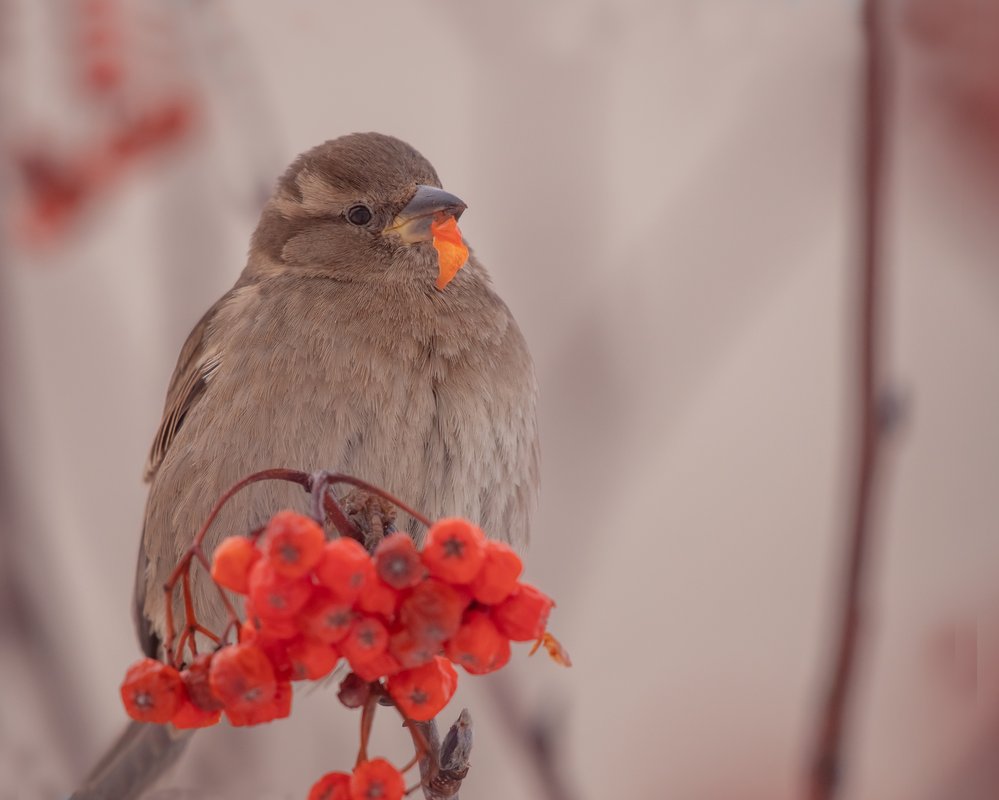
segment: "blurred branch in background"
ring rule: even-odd
[[[860,238],[857,285],[855,373],[853,377],[856,406],[855,474],[845,538],[846,548],[836,634],[825,702],[818,722],[817,739],[810,769],[808,797],[812,800],[830,800],[837,795],[843,774],[842,760],[850,697],[855,684],[858,649],[864,628],[864,607],[867,563],[872,545],[872,522],[883,438],[890,420],[885,412],[881,367],[883,321],[881,299],[885,172],[887,151],[889,99],[889,57],[883,10],[880,0],[865,0],[863,11],[864,49],[863,93],[860,158]]]

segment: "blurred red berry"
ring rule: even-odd
[[[388,633],[386,628],[377,618],[370,616],[364,616],[355,621],[346,637],[341,641],[340,646],[342,653],[349,661],[355,672],[358,666],[371,661],[385,652],[388,640]]]
[[[514,592],[505,600],[491,609],[492,619],[501,633],[515,641],[530,641],[537,640],[544,634],[549,614],[554,604],[551,598],[529,584],[519,584]]]
[[[180,674],[188,698],[193,705],[202,711],[209,712],[221,709],[223,705],[219,699],[215,697],[210,688],[209,679],[210,668],[213,654],[208,653],[196,656],[191,663]]]
[[[287,681],[291,679],[293,670],[288,651],[289,646],[300,638],[301,634],[296,632],[295,637],[278,637],[272,634],[268,629],[258,627],[248,619],[241,627],[240,638],[240,644],[253,644],[264,652],[274,668],[275,676],[278,681]]]
[[[438,656],[423,666],[405,670],[389,678],[386,687],[390,695],[402,713],[409,719],[423,721],[433,719],[447,704],[453,695],[457,685],[457,675],[451,663],[445,658]]]
[[[222,648],[214,654],[209,673],[209,681],[212,692],[225,706],[227,711],[250,711],[268,704],[274,699],[277,682],[273,665],[264,651],[255,644],[243,643]]]
[[[301,633],[297,616],[285,618],[279,618],[272,615],[262,615],[257,613],[255,605],[249,597],[245,602],[244,607],[247,621],[251,623],[261,634],[269,639],[284,641],[297,637]]]
[[[412,539],[406,533],[398,532],[385,537],[375,549],[374,558],[376,571],[385,583],[395,589],[404,589],[417,585],[426,574],[426,569]]]
[[[509,661],[511,654],[509,639],[499,631],[486,612],[480,611],[472,611],[467,614],[458,631],[446,644],[445,652],[452,661],[464,667],[470,674],[485,674],[499,669]]]
[[[222,712],[220,708],[210,711],[201,709],[189,699],[182,702],[182,703],[169,722],[177,729],[192,729],[208,727],[216,724],[220,721]]]
[[[288,717],[291,713],[292,691],[290,683],[286,682],[277,682],[271,701],[243,710],[226,708],[225,713],[231,725],[236,726],[249,726],[261,724]]]
[[[315,783],[310,790],[307,800],[351,800],[350,789],[351,774],[339,772],[332,772],[326,774]]]
[[[164,724],[171,719],[185,699],[185,692],[180,675],[176,669],[155,659],[145,658],[129,667],[121,687],[121,696],[128,715],[137,721]]]
[[[300,578],[312,570],[319,562],[323,554],[325,542],[325,535],[319,524],[310,517],[286,509],[274,515],[268,523],[262,538],[263,546],[276,572],[283,577],[291,579]]]
[[[390,763],[384,759],[379,758],[363,762],[355,767],[350,780],[350,800],[401,800],[405,792],[405,783],[402,774]]]
[[[309,599],[314,589],[313,583],[306,577],[290,579],[279,574],[272,563],[267,559],[261,559],[251,568],[249,580],[249,596],[255,613],[263,619],[287,620],[299,612]]]
[[[450,586],[440,580],[429,578],[420,583],[401,603],[399,609],[399,617],[402,623],[418,641],[442,642],[456,632],[461,622],[463,612],[467,604],[467,600]]]
[[[388,649],[389,653],[405,668],[410,668],[422,665],[433,659],[441,650],[441,644],[439,640],[430,640],[418,638],[407,628],[402,628],[390,634]]]
[[[433,576],[452,583],[464,584],[469,583],[475,578],[483,564],[485,556],[484,544],[486,536],[480,529],[467,520],[456,518],[438,520],[429,530],[421,554],[423,562]]]
[[[351,602],[356,599],[366,581],[374,572],[374,563],[364,547],[352,538],[343,537],[327,542],[324,546],[321,559],[314,569],[318,581],[345,602]]]
[[[309,638],[302,638],[291,644],[288,648],[288,656],[290,660],[292,669],[292,679],[297,680],[316,680],[325,676],[331,672],[339,660],[340,654],[334,646]]]
[[[356,602],[358,608],[368,613],[380,615],[387,618],[392,618],[395,614],[399,599],[399,592],[387,584],[373,572],[370,576],[366,579],[358,596]]]
[[[310,599],[300,612],[299,625],[302,631],[309,637],[328,643],[338,642],[346,636],[354,617],[350,604],[338,599],[330,592],[321,588]]]
[[[215,550],[212,559],[211,576],[220,586],[245,595],[249,589],[249,574],[252,567],[262,554],[253,541],[243,536],[232,536],[222,540]]]
[[[356,675],[365,681],[370,682],[396,674],[403,669],[403,665],[386,650],[382,653],[368,661],[361,663],[354,664],[353,667]]]
[[[499,603],[508,597],[515,589],[522,570],[522,561],[515,551],[506,544],[492,540],[486,540],[484,547],[484,559],[481,569],[472,582],[470,587],[476,601],[490,605]]]

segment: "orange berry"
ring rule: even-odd
[[[398,532],[385,537],[376,548],[374,554],[375,569],[382,580],[394,589],[402,589],[414,586],[420,582],[426,574],[426,569],[412,540],[406,533]]]
[[[393,617],[399,601],[399,592],[384,582],[376,573],[372,572],[365,581],[356,600],[357,607],[366,613],[378,614],[389,619]]]
[[[279,681],[287,681],[291,679],[292,673],[292,665],[288,653],[288,647],[302,635],[296,632],[295,637],[277,637],[267,628],[258,627],[248,619],[242,624],[240,632],[240,644],[254,644],[265,653],[274,668],[275,678]]]
[[[433,719],[447,704],[453,695],[457,685],[457,675],[451,663],[445,658],[437,656],[430,663],[414,668],[405,670],[388,678],[386,686],[387,690],[401,712],[409,719],[423,721]]]
[[[243,536],[231,536],[222,540],[213,553],[211,572],[212,579],[221,586],[241,594],[246,594],[249,589],[249,574],[252,567],[262,554],[253,541]]]
[[[509,639],[500,632],[487,613],[480,611],[472,611],[467,614],[458,631],[445,645],[445,652],[452,661],[463,666],[470,674],[485,674],[499,669],[509,661],[511,654]]]
[[[461,622],[462,614],[467,604],[465,598],[444,582],[433,578],[429,578],[420,583],[400,604],[399,617],[402,623],[413,635],[417,640],[431,642],[442,642],[456,632]]]
[[[368,661],[353,664],[354,674],[368,683],[378,679],[396,674],[403,669],[403,665],[386,650]]]
[[[351,800],[350,789],[351,774],[339,772],[330,772],[319,779],[311,788],[307,800]]]
[[[291,712],[292,691],[290,683],[282,681],[277,683],[272,699],[265,703],[243,710],[232,708],[226,708],[225,713],[231,725],[236,726],[250,726],[270,722],[274,720],[288,717]]]
[[[340,646],[342,653],[349,661],[355,672],[358,665],[369,662],[386,651],[388,637],[388,632],[384,625],[376,618],[372,616],[363,616],[355,621],[346,637],[341,641]]]
[[[537,640],[544,634],[549,614],[554,604],[550,598],[531,585],[521,583],[508,598],[491,609],[492,620],[502,634],[515,641],[530,641]]]
[[[522,570],[522,561],[515,551],[506,544],[493,540],[486,540],[484,547],[484,559],[481,569],[472,582],[470,587],[476,600],[487,605],[497,604],[507,598],[514,590]]]
[[[263,649],[254,644],[243,643],[222,648],[214,654],[209,673],[209,682],[212,692],[225,706],[227,711],[247,712],[270,703],[274,699],[277,682],[273,665]]]
[[[354,618],[354,614],[349,604],[337,599],[332,593],[324,589],[320,589],[312,596],[299,615],[299,627],[309,637],[328,643],[334,643],[343,639],[346,635]]]
[[[353,539],[342,537],[325,543],[320,561],[314,569],[318,581],[345,602],[351,602],[358,596],[364,583],[374,572],[374,566],[371,558],[362,545]]]
[[[171,719],[185,699],[185,692],[180,675],[176,669],[155,659],[145,658],[131,665],[127,671],[120,691],[125,708],[130,717],[140,722],[165,723]]]
[[[291,662],[293,680],[316,680],[323,677],[331,672],[339,660],[341,654],[331,645],[308,638],[303,638],[288,646],[288,656]]]
[[[437,521],[429,530],[421,555],[423,561],[431,575],[452,583],[464,584],[469,583],[474,579],[482,566],[485,556],[484,546],[485,536],[481,530],[465,519],[451,518]]]
[[[177,729],[192,729],[208,727],[216,724],[220,721],[222,713],[221,709],[210,711],[203,710],[189,700],[184,700],[169,722]]]
[[[379,758],[367,761],[356,766],[350,779],[350,800],[401,800],[405,792],[405,783],[402,774],[390,763],[384,759]]]
[[[261,559],[251,568],[249,580],[249,595],[254,612],[264,620],[288,620],[301,610],[311,596],[314,589],[313,583],[306,577],[291,579],[287,578],[278,573],[273,563],[267,559]]]
[[[322,527],[310,517],[288,510],[273,515],[262,536],[263,546],[276,572],[285,578],[294,579],[305,575],[322,559],[325,537]]]

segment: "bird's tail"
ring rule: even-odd
[[[131,722],[86,778],[82,786],[73,793],[69,800],[133,800],[140,797],[149,786],[178,759],[194,731],[178,731],[171,726]]]

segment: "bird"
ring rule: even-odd
[[[163,585],[220,496],[241,478],[264,469],[328,470],[351,474],[381,487],[433,519],[456,515],[473,520],[489,535],[525,547],[540,485],[536,374],[524,336],[474,251],[452,279],[442,278],[431,223],[461,216],[467,204],[443,188],[434,167],[416,149],[396,137],[371,132],[345,135],[316,146],[297,157],[279,179],[251,237],[248,258],[237,282],[200,318],[181,349],[144,473],[149,487],[135,582],[134,611],[140,645],[147,657],[162,658],[167,629]],[[187,738],[166,726],[131,724],[73,798],[136,797],[177,755]],[[223,536],[258,530],[278,509],[308,509],[308,498],[299,486],[269,482],[251,485],[228,502],[207,533],[205,548],[209,553]],[[217,593],[203,575],[192,584],[197,620],[210,629],[221,630],[227,617]],[[403,514],[397,524],[419,541],[421,527]]]

